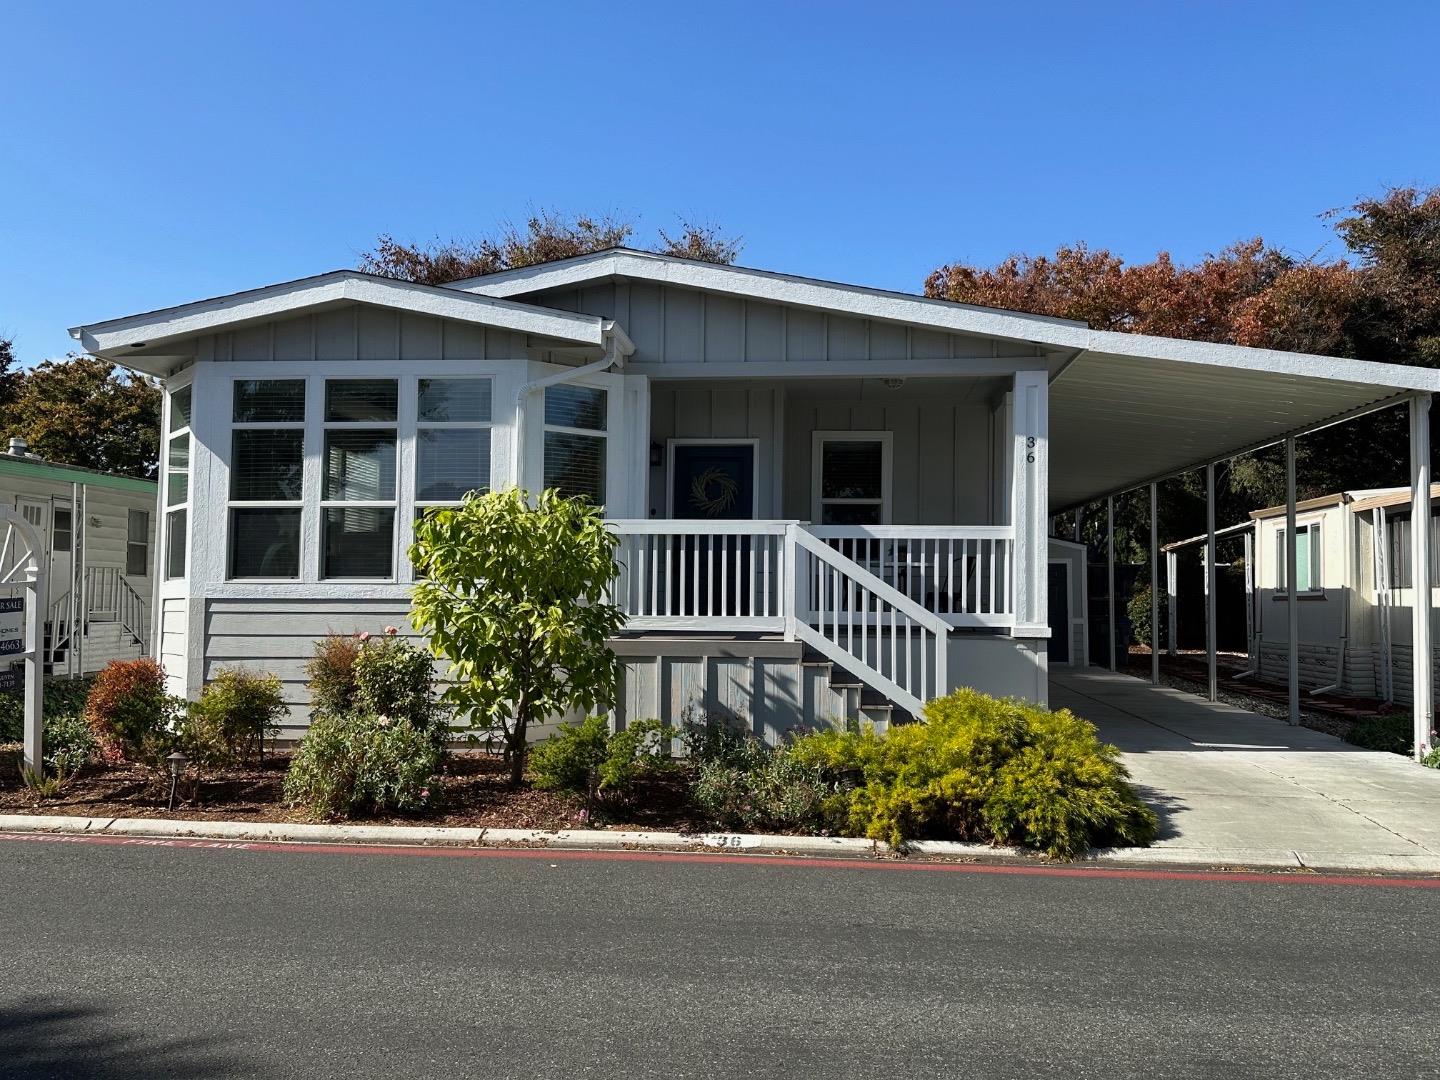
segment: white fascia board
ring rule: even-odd
[[[368,275],[353,271],[338,271],[327,274],[90,325],[70,328],[70,335],[92,353],[102,355],[110,351],[143,344],[154,345],[174,339],[214,332],[236,324],[283,317],[314,307],[342,302],[362,303],[554,338],[595,347],[604,342],[604,320],[597,317]]]
[[[624,249],[606,251],[451,283],[446,288],[498,297],[510,297],[617,276],[735,295],[758,300],[820,309],[850,316],[918,325],[941,331],[1028,342],[1044,346],[1115,355],[1372,385],[1392,389],[1440,393],[1440,370],[1112,331],[1097,331],[1073,321],[959,304],[915,296]]]

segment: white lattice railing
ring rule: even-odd
[[[1014,625],[1013,586],[1014,529],[1004,526],[977,526],[957,527],[888,525],[884,526],[810,526],[809,531],[845,557],[863,567],[902,594],[958,627],[1004,627]]]

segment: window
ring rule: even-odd
[[[326,578],[392,578],[394,574],[398,381],[394,379],[342,379],[326,381],[324,451],[322,486],[322,576]]]
[[[166,579],[182,579],[187,575],[186,560],[188,532],[188,500],[189,496],[192,388],[186,385],[171,392],[169,398],[169,415],[164,452],[165,534],[165,552],[164,575]],[[127,547],[127,564],[130,555]]]
[[[469,491],[484,492],[490,488],[491,442],[490,424],[492,416],[491,380],[484,378],[419,379],[416,442],[415,500],[418,506],[459,502]]]
[[[72,514],[68,506],[62,506],[56,505],[53,510],[52,546],[55,553],[67,553],[72,551],[73,543],[73,535]]]
[[[891,453],[891,434],[887,432],[816,432],[814,436],[812,476],[814,520],[823,525],[876,525],[888,522],[890,517]]]
[[[1388,539],[1390,588],[1397,589],[1413,588],[1413,563],[1411,543],[1412,529],[1411,512],[1407,510],[1391,514],[1387,517],[1386,528]],[[1431,517],[1431,584],[1440,584],[1440,535],[1440,518]]]
[[[229,576],[233,578],[299,579],[300,573],[300,548],[304,459],[304,422],[306,383],[304,379],[236,380],[233,385],[229,528]],[[174,552],[167,549],[167,560]]]
[[[597,505],[604,505],[606,498],[608,395],[604,389],[560,383],[545,390],[544,468],[543,484],[545,488],[555,488],[566,496],[586,495]]]
[[[1320,523],[1313,522],[1297,526],[1296,541],[1297,571],[1297,584],[1300,593],[1320,591]],[[1277,582],[1277,592],[1282,595],[1290,595],[1287,583],[1287,552],[1286,531],[1282,528],[1276,532]]]
[[[129,509],[127,519],[126,575],[134,577],[146,577],[149,573],[150,516],[146,510]]]

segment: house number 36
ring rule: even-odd
[[[1035,463],[1035,455],[1033,451],[1036,444],[1036,437],[1032,436],[1027,436],[1026,441],[1027,453],[1026,457],[1027,463]]]

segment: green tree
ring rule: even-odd
[[[25,373],[7,408],[3,408],[3,423],[8,434],[24,436],[32,452],[50,460],[106,472],[153,478],[157,471],[161,392],[155,382],[143,376],[131,375],[104,359],[73,355],[65,360],[49,360]]]
[[[428,244],[404,243],[385,233],[378,238],[374,249],[361,254],[360,269],[381,276],[435,285],[584,254],[630,243],[636,233],[635,221],[607,215],[570,217],[551,210],[541,210],[529,217],[523,227],[507,222],[493,235],[473,240],[435,240]],[[681,219],[679,230],[673,235],[660,229],[654,251],[723,264],[733,263],[741,248],[741,239],[726,237],[717,226]]]
[[[585,498],[565,498],[549,489],[533,500],[523,491],[514,489],[468,496],[460,507],[433,511],[417,522],[410,558],[425,576],[413,589],[411,622],[429,638],[433,651],[451,662],[453,682],[442,697],[475,724],[503,730],[514,786],[522,782],[529,725],[573,710],[596,711],[612,704],[618,679],[618,662],[606,643],[623,625],[623,614],[605,599],[617,572],[614,535],[604,524],[601,510]]]
[[[13,342],[8,339],[0,338],[0,424],[7,428],[10,426],[10,412],[20,388],[23,384],[24,376],[22,372],[15,370],[16,360],[13,349]],[[0,430],[0,435],[6,434]]]

